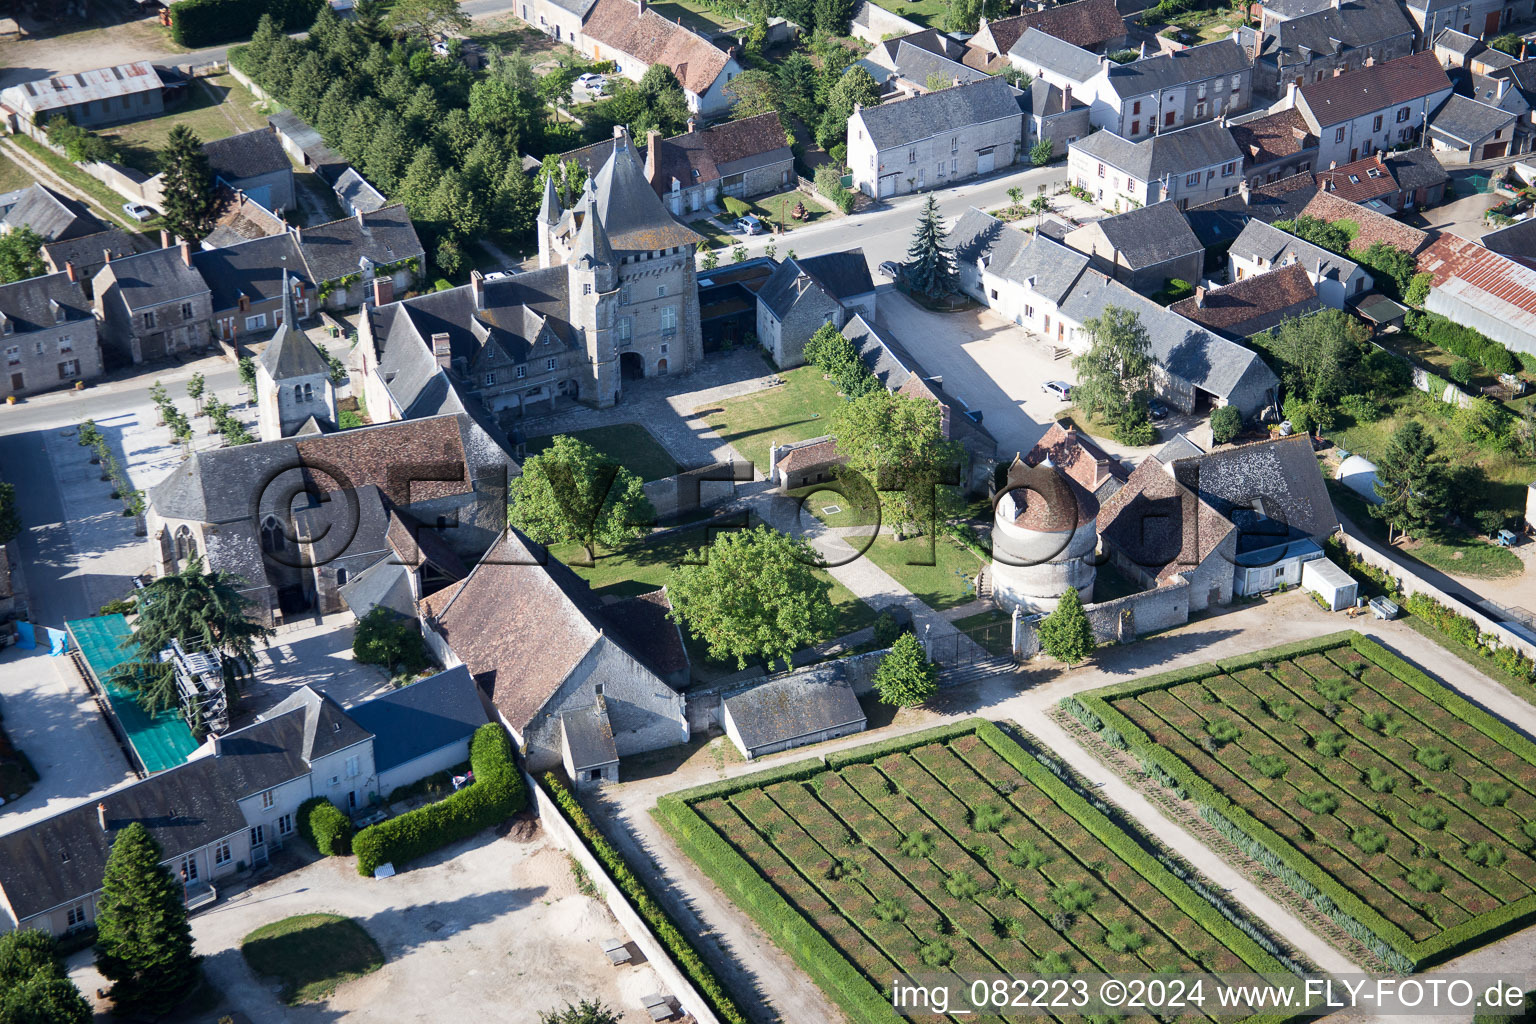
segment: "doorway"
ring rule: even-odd
[[[638,352],[629,351],[621,353],[620,362],[621,378],[627,380],[640,379],[645,376],[644,359]]]

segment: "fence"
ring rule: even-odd
[[[666,950],[629,903],[603,865],[592,853],[539,783],[525,772],[525,783],[533,796],[537,814],[547,833],[580,864],[610,910],[666,988],[676,998],[684,1013],[691,1015],[698,1024],[721,1024],[709,1005],[677,967]]]

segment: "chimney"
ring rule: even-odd
[[[862,109],[862,104],[856,101],[854,108],[854,114],[856,115],[860,113]]]
[[[359,227],[366,227],[364,220],[364,211],[359,207],[355,212],[355,218]]]
[[[648,168],[654,163],[651,154],[655,152],[658,142],[661,139],[660,132],[653,129],[649,129],[646,134],[647,156],[647,164]]]
[[[615,150],[627,148],[629,137],[627,127],[621,124],[613,127],[614,146]]]
[[[211,737],[212,741],[213,753],[215,757],[222,756],[222,742],[220,734],[214,732]]]
[[[243,206],[246,200],[246,195],[242,189],[236,189],[235,194],[238,206]]]
[[[439,367],[446,370],[451,368],[451,347],[449,334],[444,331],[431,335],[432,350],[435,361]]]
[[[1336,169],[1338,165],[1336,160],[1330,160],[1329,170],[1331,171]]]
[[[394,301],[394,288],[392,279],[388,276],[382,276],[373,278],[373,285],[372,289],[375,305],[380,306],[388,304]]]
[[[1248,181],[1245,179],[1238,184],[1238,192],[1242,199],[1245,205],[1250,204],[1250,187]]]
[[[690,116],[687,120],[687,133],[694,133],[697,128],[697,120],[695,116]]]
[[[110,248],[105,248],[101,251],[103,252],[104,263],[109,264],[112,260],[112,253]]]
[[[109,831],[106,806],[104,802],[98,802],[97,808],[99,825],[101,829],[104,833]]]
[[[1197,308],[1204,308],[1207,289],[1201,285],[1197,285],[1194,290],[1194,295],[1195,303]]]
[[[169,248],[172,244],[173,237],[168,229],[163,228],[160,230],[161,248]]]
[[[1495,99],[1502,100],[1509,86],[1509,80],[1502,78],[1496,80],[1496,94]]]
[[[954,76],[951,83],[952,87],[958,87],[961,85],[961,81],[958,76]]]
[[[474,304],[475,311],[481,311],[485,310],[484,289],[484,278],[480,271],[472,270],[470,276],[470,283]]]
[[[67,260],[65,264],[65,271],[70,282],[74,283],[78,281],[78,276],[76,268],[72,261]]]
[[[1070,84],[1062,86],[1063,100],[1063,112],[1070,110],[1072,99],[1071,88]]]
[[[1287,84],[1285,109],[1293,109],[1296,105],[1298,87],[1296,81],[1293,80]]]
[[[646,11],[646,5],[645,0],[637,0],[638,7],[640,15],[643,16]]]
[[[296,224],[289,226],[294,238],[296,244],[302,245],[302,229],[299,225]]]
[[[181,257],[185,265],[189,268],[193,267],[191,244],[187,241],[183,240],[180,244]]]

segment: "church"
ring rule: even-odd
[[[359,333],[367,406],[374,421],[483,410],[505,428],[523,416],[543,414],[576,402],[602,408],[618,403],[628,380],[693,372],[703,360],[695,255],[701,236],[672,217],[646,179],[626,129],[618,127],[611,156],[569,209],[562,204],[551,181],[546,183],[538,219],[539,269],[491,281],[474,272],[468,285],[384,305],[365,305]]]

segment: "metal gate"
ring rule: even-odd
[[[1001,659],[1015,660],[1013,645],[1013,622],[1006,620],[988,623],[966,630],[928,638],[929,658],[942,668],[952,668]]]

